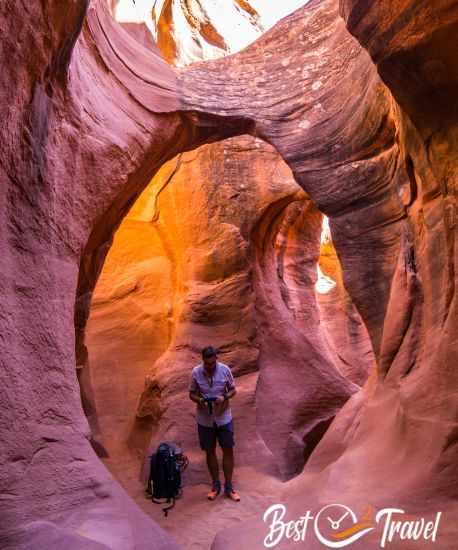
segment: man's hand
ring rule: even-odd
[[[216,402],[217,404],[221,406],[224,403],[229,401],[229,399],[233,397],[236,393],[236,392],[235,388],[233,388],[231,389],[222,395],[217,397]]]
[[[204,410],[205,408],[205,411],[208,407],[207,403],[205,401],[203,396],[199,396],[198,405],[199,409]]]
[[[190,392],[189,396],[191,400],[195,402],[201,410],[205,409],[207,406],[204,400],[203,396],[200,395],[194,392]]]
[[[226,402],[224,398],[224,395],[218,395],[215,402],[215,410],[216,414],[221,414],[225,409],[226,408],[225,405]]]

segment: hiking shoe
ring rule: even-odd
[[[229,498],[234,501],[238,502],[240,501],[240,497],[236,491],[235,492],[232,486],[232,483],[228,482],[225,482],[225,489],[224,487],[225,496]]]
[[[229,491],[225,491],[225,495],[232,500],[238,502],[240,501],[240,497],[237,492],[232,489]]]
[[[207,498],[212,501],[216,499],[216,497],[220,494],[221,490],[221,485],[219,480],[213,482],[211,491],[207,494]]]

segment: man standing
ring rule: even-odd
[[[224,489],[225,495],[235,501],[240,501],[240,496],[233,490],[232,481],[234,462],[233,448],[234,444],[234,426],[229,401],[236,393],[234,380],[230,368],[226,365],[217,361],[217,352],[212,346],[202,349],[202,363],[193,368],[189,392],[190,399],[197,403],[196,416],[200,446],[206,453],[207,466],[213,482],[211,491],[207,495],[209,500],[214,500],[221,491],[218,462],[216,452],[216,439],[223,451],[223,469],[225,480]]]

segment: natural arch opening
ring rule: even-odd
[[[374,360],[367,331],[343,285],[342,272],[325,219],[293,177],[290,169],[272,146],[251,136],[240,136],[178,155],[161,168],[126,216],[116,234],[94,292],[86,336],[89,355],[80,377],[93,432],[94,445],[110,470],[142,508],[186,546],[209,547],[216,533],[232,523],[261,513],[283,489],[283,481],[299,474],[341,407],[364,381]],[[234,481],[246,495],[232,518],[217,514],[209,520],[207,511],[196,527],[196,513],[203,505],[209,477],[203,453],[198,446],[193,404],[186,396],[191,368],[200,361],[199,350],[210,343],[220,349],[220,359],[231,367],[239,389],[233,408],[236,431],[236,465]],[[163,440],[179,442],[191,461],[184,477],[185,497],[175,520],[163,522],[161,510],[144,497],[145,456]],[[203,12],[186,23],[194,38],[198,30],[198,48],[187,48],[186,35],[169,26],[181,6],[165,2],[154,18],[146,21],[168,63],[180,66],[202,58],[220,57],[238,49],[227,34],[220,36],[216,25],[211,28],[195,24]],[[124,28],[147,47],[156,47],[141,24],[124,20]],[[257,18],[248,19],[254,36],[263,32]],[[114,14],[119,18],[121,3],[114,3]]]
[[[239,390],[232,406],[236,428],[236,465],[234,481],[246,496],[230,522],[261,512],[282,489],[283,481],[299,473],[339,409],[366,378],[373,361],[368,334],[343,286],[341,269],[324,219],[273,147],[248,135],[208,145],[181,155],[165,164],[142,193],[117,231],[95,288],[84,342],[90,354],[80,376],[98,451],[108,468],[143,509],[186,546],[197,542],[207,548],[218,530],[228,525],[228,517],[216,515],[209,529],[206,514],[196,529],[196,511],[205,504],[208,476],[204,456],[198,445],[193,405],[187,394],[191,368],[199,362],[199,350],[210,343],[220,349],[220,359],[231,367]],[[179,442],[191,461],[184,477],[184,502],[178,506],[175,520],[163,522],[161,510],[144,497],[143,459],[163,440]],[[193,531],[185,527],[192,519]]]
[[[456,122],[452,108],[456,90],[455,23],[452,5],[408,1],[396,3],[318,0],[286,19],[254,45],[230,57],[175,70],[137,45],[106,16],[105,1],[59,3],[31,1],[28,7],[10,1],[0,16],[6,28],[2,88],[6,112],[2,156],[2,352],[2,502],[0,539],[4,548],[139,547],[176,548],[171,539],[136,508],[91,450],[75,377],[73,305],[77,331],[77,359],[83,391],[89,374],[87,351],[81,343],[93,286],[111,241],[111,233],[151,176],[165,160],[213,139],[251,132],[274,144],[291,166],[298,181],[333,219],[333,236],[344,268],[346,285],[368,325],[379,365],[369,384],[342,410],[309,460],[307,471],[288,485],[292,516],[323,502],[344,502],[354,510],[369,497],[374,508],[395,505],[426,521],[438,510],[445,510],[441,547],[456,538],[456,410],[455,404],[456,372]],[[307,434],[317,436],[332,412],[312,423],[320,388],[339,389],[339,384],[311,384],[317,393],[301,394],[304,370],[287,371],[308,357],[307,373],[317,373],[319,332],[298,330],[293,318],[295,274],[283,268],[293,249],[275,238],[295,215],[294,206],[280,203],[264,210],[250,241],[259,253],[253,265],[254,310],[270,348],[258,348],[262,373],[255,392],[256,424],[264,431],[260,436],[285,475],[293,475],[313,445]],[[258,523],[219,533],[214,548],[238,548],[263,532]],[[171,430],[179,424],[165,414],[176,410],[177,386],[166,395],[158,381],[162,402],[169,405],[162,418]],[[203,314],[208,303],[202,300],[185,320],[205,326],[216,319]],[[288,372],[291,394],[278,396],[278,371]],[[265,420],[273,419],[275,431],[262,421],[263,400],[276,408]],[[280,349],[289,359],[277,370],[271,357]],[[91,401],[88,391],[86,402],[89,418]],[[289,342],[278,342],[282,333]]]

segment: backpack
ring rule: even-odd
[[[181,449],[173,444],[165,443],[161,443],[156,451],[151,458],[150,474],[148,486],[151,492],[153,502],[163,504],[159,499],[166,499],[167,504],[171,502],[171,505],[162,509],[166,517],[169,510],[174,507],[176,498],[182,497],[181,478],[181,472],[187,467],[188,463],[187,457],[183,455]]]

